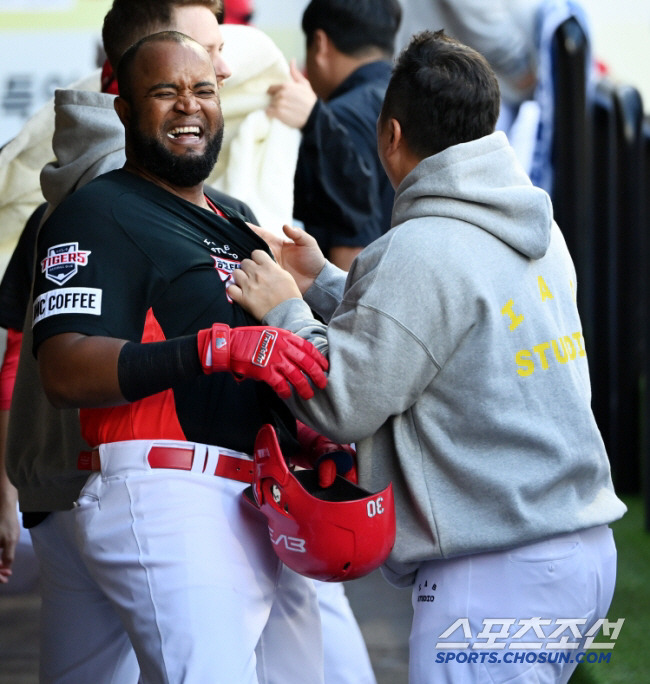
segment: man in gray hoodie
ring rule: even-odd
[[[567,682],[584,648],[589,648],[607,613],[614,590],[616,553],[609,525],[627,510],[614,493],[607,456],[590,407],[590,381],[576,298],[576,273],[546,192],[532,186],[502,132],[494,132],[499,108],[499,87],[484,57],[441,33],[424,32],[415,36],[396,62],[378,123],[378,151],[396,193],[391,230],[360,253],[347,276],[326,261],[308,234],[286,226],[287,241],[275,247],[284,270],[259,251],[244,263],[228,293],[266,324],[284,327],[315,343],[330,359],[328,386],[307,403],[293,397],[288,404],[299,419],[338,442],[357,442],[359,485],[375,492],[393,481],[397,511],[397,540],[383,572],[394,585],[413,587],[414,622],[410,642],[410,684],[446,682]],[[328,325],[313,319],[310,306]],[[606,623],[603,634],[617,636]]]

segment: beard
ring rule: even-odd
[[[139,164],[150,173],[177,187],[193,187],[204,181],[210,174],[215,165],[222,146],[224,130],[223,118],[219,123],[217,130],[213,133],[204,132],[207,142],[206,148],[202,154],[197,154],[191,151],[181,155],[171,152],[157,137],[144,134],[141,129],[139,119],[136,117],[130,130],[130,141],[133,152]]]

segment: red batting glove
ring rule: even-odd
[[[337,474],[342,476],[355,484],[359,483],[358,478],[356,456],[356,451],[352,446],[339,444],[318,433],[299,421],[297,425],[297,437],[302,449],[300,456],[296,459],[291,459],[300,465],[302,461],[318,471],[319,487],[326,488],[331,486]]]
[[[201,330],[198,334],[198,350],[204,372],[208,374],[215,372],[230,371],[237,380],[249,378],[266,382],[283,400],[291,397],[291,385],[302,399],[310,399],[315,394],[307,378],[322,390],[328,382],[324,372],[328,367],[328,361],[311,343],[284,329],[261,326],[252,326],[232,328],[225,324],[216,323],[209,329]]]

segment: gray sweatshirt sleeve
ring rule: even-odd
[[[353,298],[342,301],[327,326],[313,319],[306,303],[299,299],[289,300],[271,310],[264,319],[265,324],[288,329],[313,343],[329,360],[328,384],[324,390],[316,390],[315,398],[305,401],[292,397],[288,403],[296,416],[311,427],[340,443],[351,443],[370,436],[390,417],[404,412],[413,404],[433,378],[439,368],[435,360],[424,344],[394,317]]]
[[[335,310],[343,298],[347,277],[347,273],[335,266],[327,260],[325,265],[312,285],[305,294],[305,300],[309,305],[313,311],[315,311],[326,321],[330,320]]]

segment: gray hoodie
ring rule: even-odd
[[[102,174],[123,166],[125,162],[125,142],[124,129],[114,109],[115,96],[110,94],[78,90],[57,90],[55,96],[55,132],[53,138],[53,147],[57,160],[46,165],[41,173],[41,186],[45,198],[53,209],[75,190]]]
[[[326,327],[313,320],[304,301],[292,299],[270,311],[263,322],[290,329],[313,342],[330,356],[329,385],[309,401],[291,400],[298,418],[337,441],[357,443],[361,486],[376,492],[392,480],[396,496],[398,529],[396,544],[383,572],[395,584],[408,585],[421,561],[502,549],[610,522],[621,517],[627,509],[614,493],[607,456],[590,407],[590,380],[575,295],[576,274],[560,230],[554,222],[548,194],[529,183],[503,133],[496,133],[422,160],[397,189],[391,230],[360,253],[348,276],[328,263],[304,299],[330,324]]]
[[[66,510],[71,509],[89,473],[78,470],[77,461],[80,451],[90,449],[81,436],[77,409],[56,410],[46,398],[40,380],[37,363],[31,352],[32,342],[31,316],[27,316],[10,417],[7,445],[7,472],[19,491],[20,507],[23,512]],[[74,90],[57,90],[55,97],[55,114],[56,128],[52,145],[58,161],[46,165],[41,174],[42,191],[49,205],[46,216],[71,193],[97,176],[124,165],[124,130],[113,108],[114,96],[97,92]]]

